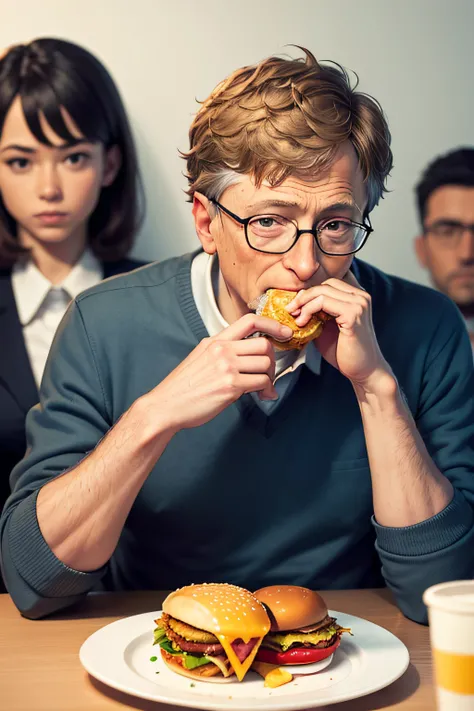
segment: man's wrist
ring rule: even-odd
[[[351,381],[357,398],[360,404],[371,401],[380,403],[380,404],[393,402],[401,396],[397,380],[390,368],[381,368],[373,373],[370,377],[361,382],[357,381]]]
[[[140,438],[140,443],[142,446],[153,445],[155,442],[170,441],[180,428],[174,423],[172,423],[169,417],[163,410],[156,401],[153,392],[144,395],[136,400],[127,412],[127,417],[132,417],[135,423],[139,424]]]

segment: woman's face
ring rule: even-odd
[[[21,243],[30,246],[37,241],[45,245],[64,242],[71,239],[85,239],[87,231],[87,222],[98,202],[102,187],[109,185],[113,182],[120,166],[120,156],[116,146],[106,152],[102,144],[88,142],[63,108],[61,112],[69,131],[76,139],[73,144],[67,143],[54,132],[40,112],[39,119],[43,132],[53,146],[48,146],[38,141],[31,132],[24,116],[20,98],[16,97],[8,111],[0,138],[0,194],[6,209],[17,225],[17,234]]]

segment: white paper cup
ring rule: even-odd
[[[474,580],[467,580],[439,584],[428,588],[423,595],[423,600],[428,609],[431,642],[439,711],[474,711]]]

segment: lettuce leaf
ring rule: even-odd
[[[197,657],[187,653],[184,657],[184,665],[186,669],[191,670],[209,663],[212,661],[205,656],[201,657]]]
[[[160,644],[161,640],[167,637],[164,629],[160,627],[156,627],[154,631],[154,640],[153,645],[158,644]]]
[[[212,660],[205,656],[196,656],[186,652],[178,651],[172,647],[171,643],[165,634],[161,635],[161,629],[159,628],[154,631],[155,636],[155,640],[154,644],[159,644],[162,649],[174,656],[181,656],[183,659],[183,664],[186,669],[191,670],[204,665],[210,663]]]
[[[166,637],[159,642],[160,647],[170,654],[173,655],[183,655],[184,653],[183,651],[174,649],[170,641],[167,637]]]

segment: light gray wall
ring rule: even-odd
[[[270,54],[296,51],[285,47],[288,43],[305,45],[320,59],[332,59],[359,73],[361,89],[377,97],[387,114],[392,133],[395,165],[389,184],[391,192],[371,216],[376,231],[361,256],[387,271],[420,281],[426,281],[413,256],[412,239],[418,229],[412,189],[424,165],[437,153],[462,144],[474,144],[474,87],[472,74],[474,63],[474,0],[165,0],[2,0],[0,18],[0,47],[39,36],[56,36],[76,41],[96,53],[110,69],[119,86],[131,116],[139,148],[148,199],[148,218],[135,250],[137,256],[160,259],[192,249],[196,244],[189,206],[184,199],[183,161],[178,158],[177,148],[187,149],[187,132],[196,108],[195,97],[205,99],[217,82],[239,66],[254,63]]]

